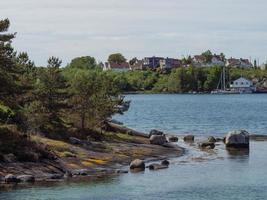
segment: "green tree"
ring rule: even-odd
[[[48,58],[48,63],[47,68],[43,69],[38,75],[37,86],[36,95],[37,93],[38,98],[43,104],[44,108],[46,109],[49,114],[49,119],[52,120],[56,121],[60,119],[60,110],[65,107],[66,107],[66,97],[67,99],[66,90],[66,81],[61,72],[60,67],[60,66],[62,62],[59,58],[53,57]]]
[[[202,53],[202,57],[203,55],[205,58],[206,63],[210,63],[212,59],[213,55],[211,51],[209,50],[208,50]]]
[[[84,129],[87,127],[93,128],[101,124],[106,118],[111,116],[116,110],[115,107],[119,102],[118,95],[118,91],[113,82],[107,75],[101,72],[97,71],[93,71],[77,70],[70,81],[70,92],[72,97],[70,101],[74,111],[80,118],[80,128]]]
[[[108,62],[118,63],[119,64],[125,62],[126,62],[126,58],[120,53],[114,53],[116,54],[111,54],[108,58]]]
[[[11,46],[12,39],[15,37],[15,34],[4,33],[8,31],[10,24],[9,19],[4,19],[6,20],[0,20],[0,81],[0,100],[7,104],[10,104],[13,98],[17,88],[16,80],[17,78],[15,66],[14,57],[15,54],[13,49]]]
[[[74,58],[71,62],[68,67],[72,68],[81,69],[88,69],[86,70],[95,69],[97,67],[97,63],[94,57],[88,56],[82,56],[84,57],[80,57]]]

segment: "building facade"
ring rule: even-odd
[[[129,71],[130,70],[130,66],[128,62],[119,63],[111,62],[113,63],[107,62],[106,62],[103,68],[104,71],[110,70],[119,71],[117,72],[122,72]]]
[[[256,90],[255,86],[254,86],[252,81],[249,80],[242,77],[232,82],[230,85],[231,90],[241,93],[251,93],[256,91]]]
[[[182,61],[178,59],[171,58],[167,58],[165,59],[161,59],[160,62],[160,67],[163,71],[163,69],[168,69],[177,68],[182,66]]]
[[[152,56],[154,57],[145,57],[144,59],[143,66],[146,68],[154,69],[160,67],[160,60],[165,59],[162,57],[158,57]]]

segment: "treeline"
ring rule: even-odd
[[[200,92],[209,92],[217,88],[219,81],[221,76],[222,68],[217,66],[205,68],[201,68],[190,66],[191,67],[186,67],[174,69],[167,73],[163,73],[160,71],[139,71],[117,72],[112,71],[106,72],[112,76],[114,81],[120,89],[126,92],[138,91],[155,92],[159,93],[164,92],[171,93],[175,93]],[[226,81],[229,87],[231,82],[241,77],[242,76],[251,80],[254,78],[261,80],[264,78],[267,78],[267,70],[256,69],[254,68],[249,69],[233,68],[226,68]]]
[[[107,118],[120,111],[119,106],[124,103],[120,94],[120,90],[112,76],[103,72],[98,66],[94,58],[90,57],[83,57],[75,59],[66,67],[61,67],[62,62],[59,58],[51,57],[48,59],[46,67],[36,67],[33,61],[31,61],[27,53],[17,53],[13,48],[11,44],[13,39],[15,38],[15,34],[7,33],[10,23],[8,19],[0,21],[0,120],[0,126],[5,126],[14,125],[20,131],[24,133],[38,133],[53,137],[61,137],[71,130],[81,130],[101,128]]]

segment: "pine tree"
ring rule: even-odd
[[[43,107],[47,110],[49,117],[49,121],[59,122],[61,121],[60,116],[60,112],[65,106],[66,108],[66,83],[65,79],[61,73],[60,66],[62,62],[59,58],[54,57],[50,57],[48,60],[48,64],[47,68],[43,68],[39,73],[38,75],[36,93],[39,101],[43,102]]]
[[[15,34],[4,33],[8,31],[10,24],[9,19],[4,19],[6,20],[0,20],[0,81],[0,101],[8,105],[11,104],[10,100],[12,100],[15,93],[16,87],[16,72],[14,58],[15,53],[11,45],[12,40],[15,36]]]

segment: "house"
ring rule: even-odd
[[[231,59],[227,59],[226,64],[226,66],[231,67],[236,67],[240,66],[240,60],[235,58],[229,58]]]
[[[162,57],[158,57],[152,56],[154,57],[145,57],[144,60],[143,66],[146,68],[154,69],[158,67],[160,67],[160,60],[165,59]]]
[[[240,67],[243,68],[252,68],[253,66],[251,62],[247,59],[244,59],[240,58]]]
[[[207,62],[206,57],[203,55],[195,55],[193,58],[193,62],[194,66],[199,67],[207,67],[216,66],[214,65],[219,66],[224,66],[225,64],[225,63],[222,57],[219,55],[214,54],[212,57],[210,62]]]
[[[163,69],[168,69],[177,68],[182,66],[182,61],[178,59],[170,58],[167,57],[166,59],[161,59],[160,62],[160,68]]]
[[[117,71],[119,72],[128,71],[130,70],[130,66],[128,62],[118,63],[113,62],[109,63],[111,62],[106,62],[103,69],[104,71],[111,70]]]
[[[205,67],[206,65],[206,60],[205,56],[201,55],[195,55],[193,58],[193,65],[197,67]]]
[[[231,90],[234,91],[241,93],[251,93],[255,91],[256,90],[255,86],[254,86],[252,81],[249,80],[242,77],[240,77],[240,78],[232,82],[230,85]]]
[[[226,65],[225,64],[224,59],[223,60],[222,56],[218,55],[213,55],[212,59],[211,60],[211,65],[222,66]]]
[[[133,70],[143,70],[144,68],[144,61],[142,60],[136,60],[134,63],[130,64],[130,69]]]
[[[252,63],[247,59],[241,59],[243,58],[238,59],[234,58],[231,58],[227,60],[226,65],[229,67],[236,67],[245,68],[249,68],[253,67]]]

